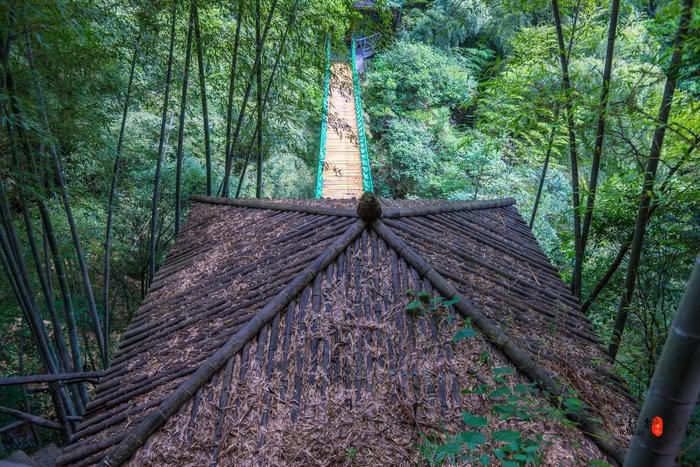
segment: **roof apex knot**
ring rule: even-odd
[[[381,217],[382,213],[382,208],[378,198],[373,192],[364,192],[359,200],[357,208],[357,214],[365,223],[370,224]]]

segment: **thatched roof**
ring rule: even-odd
[[[473,202],[383,201],[383,219],[368,225],[357,217],[354,200],[274,201],[230,200],[196,197],[188,220],[123,337],[118,353],[99,385],[82,424],[65,449],[60,464],[103,464],[174,465],[322,464],[355,462],[361,464],[416,464],[423,432],[432,440],[465,430],[461,412],[488,417],[488,430],[515,430],[532,438],[542,435],[544,464],[579,464],[591,459],[619,459],[630,435],[636,407],[615,375],[587,319],[509,199]],[[497,416],[500,397],[461,390],[505,386],[515,390],[536,380],[541,390],[522,397],[531,408],[551,409],[562,392],[572,392],[586,405],[570,422],[538,415],[527,421]],[[406,312],[409,290],[447,299],[459,294],[459,303],[415,316]],[[472,339],[453,340],[467,315],[477,333]],[[505,384],[494,368],[516,368]]]

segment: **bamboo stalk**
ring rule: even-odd
[[[0,177],[0,216],[3,224],[0,228],[0,244],[5,257],[3,265],[27,323],[38,347],[40,360],[45,370],[50,373],[58,373],[57,359],[48,337],[46,329],[40,315],[34,296],[26,267],[7,201],[4,182]],[[65,389],[52,386],[50,392],[53,403],[65,432],[68,436],[73,432],[73,428],[65,417],[76,413],[69,395]],[[4,233],[7,228],[7,235]]]
[[[454,306],[463,316],[471,318],[473,324],[482,331],[485,337],[497,347],[519,370],[548,393],[550,397],[555,399],[560,395],[566,393],[567,388],[556,381],[551,373],[532,359],[528,353],[522,349],[490,319],[470,303],[460,299]],[[441,295],[448,298],[459,297],[459,292],[454,286],[437,272],[417,253],[388,227],[380,221],[375,221],[371,226],[385,241],[392,248],[412,266],[423,277],[427,278]],[[581,429],[596,442],[601,449],[617,461],[621,463],[624,456],[624,452],[617,442],[593,417],[583,410],[576,413],[567,413],[567,417],[580,424]]]
[[[22,426],[27,422],[23,420],[13,422],[1,427],[0,428],[0,435],[13,431]]]
[[[537,193],[534,202],[529,223],[529,228],[532,229],[535,220],[543,189],[553,145],[557,127],[559,111],[559,106],[558,103],[555,107],[555,114],[551,129],[544,161],[539,181]]]
[[[599,172],[600,163],[602,156],[607,114],[608,98],[610,89],[615,42],[617,35],[617,25],[619,14],[620,4],[620,0],[612,0],[611,4],[607,43],[603,74],[603,84],[599,101],[598,115],[595,142],[592,160],[588,194],[587,199],[581,234],[581,245],[582,254],[585,254],[589,231],[591,225]]]
[[[53,332],[56,349],[58,353],[57,358],[58,369],[62,371],[69,370],[71,366],[65,341],[60,323],[56,310],[54,300],[48,285],[36,243],[33,226],[29,215],[26,192],[26,180],[19,180],[18,186],[19,190],[22,215],[23,220],[28,242],[44,299],[45,300],[53,328]],[[12,126],[8,125],[7,130],[11,155],[12,155],[12,164],[18,172],[23,173],[17,154],[16,144]],[[82,406],[82,400],[77,402]]]
[[[21,114],[15,93],[14,83],[12,79],[12,74],[7,63],[7,56],[3,56],[3,60],[5,64],[5,81],[4,85],[10,97],[10,106],[12,115],[19,121],[21,121]],[[46,258],[46,267],[45,274],[47,291],[45,291],[45,296],[47,301],[47,305],[54,321],[54,326],[60,330],[60,326],[55,326],[58,321],[54,316],[55,308],[53,301],[53,294],[51,282],[51,269]],[[16,128],[22,148],[31,165],[32,171],[36,171],[36,167],[32,164],[33,160],[31,157],[32,150],[25,133],[23,125],[17,125]],[[74,370],[82,371],[80,359],[80,350],[74,347],[71,333],[75,328],[74,321],[66,320],[73,357],[77,356],[77,361],[74,357],[73,364]],[[80,384],[79,391],[81,400],[76,400],[80,411],[89,398],[85,387]],[[27,208],[24,195],[24,190],[22,186],[21,190],[23,206],[23,210],[28,232],[31,233],[27,217]],[[47,234],[48,230],[42,214],[42,224],[44,235],[44,247],[46,250],[47,244]],[[33,252],[38,271],[41,280],[42,269],[36,253]],[[68,294],[68,302],[64,297],[64,309],[70,302],[70,294]],[[56,272],[60,280],[60,272],[57,267]],[[11,126],[9,128],[8,134],[12,136]],[[39,211],[42,212],[42,206],[39,202]],[[63,283],[60,283],[63,296]],[[63,340],[63,335],[60,333],[60,339]],[[17,159],[17,157],[13,153],[14,158]],[[14,146],[11,146],[14,152]]]
[[[38,206],[41,219],[52,256],[54,267],[58,281],[63,303],[64,316],[65,316],[74,368],[76,372],[83,372],[82,361],[76,322],[72,303],[72,299],[64,265],[55,236],[46,203],[40,199]]]
[[[0,412],[14,417],[26,422],[28,422],[34,425],[56,430],[61,430],[62,428],[60,424],[35,415],[17,410],[2,406],[0,406]]]
[[[263,179],[262,175],[263,165],[263,114],[264,110],[263,103],[263,82],[262,78],[263,58],[264,51],[260,33],[261,5],[261,0],[256,0],[256,8],[255,31],[256,46],[260,49],[260,58],[256,72],[256,99],[257,115],[256,132],[257,136],[256,193],[256,198],[262,198],[262,189]]]
[[[253,83],[255,74],[257,72],[257,68],[261,66],[261,60],[262,52],[270,27],[271,21],[277,5],[277,0],[272,0],[270,7],[259,43],[256,47],[255,59],[253,63],[248,81],[241,106],[239,110],[237,123],[231,140],[231,144],[227,156],[226,160],[224,177],[221,187],[221,192],[223,197],[228,198],[229,190],[229,179],[231,173],[234,149],[236,148],[242,124]]]
[[[568,49],[564,45],[564,39],[558,0],[552,0],[551,4],[557,37],[562,83],[562,90],[564,94],[564,106],[566,113],[566,120],[569,142],[572,195],[572,203],[574,223],[573,227],[574,235],[575,264],[571,287],[572,293],[576,296],[580,296],[580,278],[583,255],[581,237],[580,194],[579,183],[578,158],[574,111],[572,101],[573,97],[569,69],[570,52],[574,37],[574,31],[572,31]],[[580,8],[580,0],[576,8],[575,20],[578,19]],[[575,29],[575,24],[572,29]]]
[[[288,22],[285,30],[281,39],[277,54],[268,82],[265,92],[262,104],[262,112],[264,112],[266,107],[269,95],[274,79],[285,45],[288,34],[295,20],[297,7],[299,2],[297,0],[294,4],[292,13]],[[246,155],[246,159],[242,167],[236,192],[235,198],[239,198],[250,157],[257,136],[258,126],[256,128],[249,144]]]
[[[269,322],[304,288],[352,241],[358,236],[365,227],[363,222],[357,221],[340,237],[320,254],[303,272],[299,274],[240,330],[235,334],[217,351],[190,377],[169,395],[155,411],[147,416],[132,430],[128,433],[124,441],[120,443],[99,463],[103,466],[116,466],[126,462],[143,444],[149,436],[159,428],[187,401],[223,367],[229,359],[233,356]]]
[[[190,5],[190,13],[187,32],[185,62],[183,75],[178,132],[178,137],[176,153],[176,169],[175,192],[175,213],[174,232],[176,236],[180,232],[182,194],[181,193],[183,152],[184,150],[184,136],[188,89],[190,64],[191,62],[192,42],[194,26],[195,3],[193,0]]]
[[[238,52],[240,41],[240,33],[246,0],[238,0],[238,10],[236,20],[236,29],[232,57],[229,85],[226,120],[225,155],[225,165],[229,165],[229,158],[231,154],[231,136],[232,128],[233,106],[233,98],[235,86],[237,66]],[[222,195],[221,190],[226,183],[224,179],[218,193]],[[227,197],[225,193],[222,196]]]
[[[111,265],[112,228],[114,212],[114,201],[117,196],[117,186],[120,168],[120,162],[128,112],[135,72],[135,68],[139,50],[138,45],[140,38],[139,33],[131,60],[128,84],[122,111],[122,117],[116,149],[107,207],[107,218],[105,230],[104,257],[104,261],[103,278],[104,282],[103,289],[103,307],[105,344],[108,362],[110,357],[109,346],[110,322],[109,318],[110,310],[109,298],[110,292]]]
[[[175,29],[177,6],[177,0],[173,0],[171,16],[170,41],[165,87],[162,111],[158,151],[152,199],[151,202],[151,211],[149,245],[150,263],[150,273],[148,281],[149,285],[154,279],[156,273],[157,263],[157,244],[158,216],[158,203],[160,195],[160,180],[162,163],[164,155],[167,114],[171,83],[175,36]]]
[[[83,381],[87,381],[92,382],[97,380],[102,377],[103,372],[99,371],[91,371],[87,372],[63,373],[55,373],[39,375],[22,376],[14,377],[4,377],[0,378],[0,387],[5,386],[21,385],[41,383],[52,382],[61,382],[65,383]]]
[[[54,163],[55,177],[58,182],[64,208],[77,258],[83,285],[88,303],[88,309],[91,317],[99,352],[103,366],[107,367],[107,357],[104,336],[94,297],[92,286],[81,244],[71,207],[69,194],[60,157],[52,136],[42,88],[35,68],[32,49],[29,34],[25,32],[27,61],[32,72],[36,88],[43,125],[49,136],[49,152]]]
[[[697,402],[700,389],[700,314],[700,256],[698,256],[691,276],[686,285],[686,289],[673,322],[657,365],[643,406],[639,415],[638,427],[642,427],[656,416],[663,417],[663,434],[655,437],[649,428],[633,437],[624,465],[627,467],[673,465],[680,445],[684,437],[688,421]]]
[[[638,270],[641,258],[657,172],[663,145],[665,133],[671,110],[677,82],[683,62],[683,54],[684,44],[688,39],[689,28],[692,18],[694,0],[683,0],[677,31],[673,42],[671,59],[658,115],[658,123],[655,129],[651,144],[650,151],[644,171],[644,181],[639,200],[634,232],[629,255],[625,280],[609,346],[609,355],[614,361],[618,352],[637,282]]]
[[[194,18],[194,26],[196,49],[198,65],[198,72],[200,88],[200,93],[202,105],[204,141],[205,149],[206,171],[206,194],[211,197],[212,179],[211,148],[209,122],[209,118],[206,83],[206,77],[204,61],[204,53],[201,35],[199,19],[198,4],[197,0],[193,0]]]

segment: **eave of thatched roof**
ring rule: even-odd
[[[117,355],[88,408],[88,416],[65,450],[61,463],[119,465],[133,456],[153,456],[161,462],[177,462],[162,452],[164,439],[173,436],[173,422],[187,416],[194,418],[207,407],[227,407],[230,385],[243,385],[242,369],[248,366],[250,347],[259,343],[260,370],[271,388],[281,383],[270,365],[278,352],[271,335],[279,332],[280,322],[310,294],[314,295],[309,326],[318,326],[319,312],[340,306],[332,294],[319,298],[322,287],[352,287],[356,294],[345,299],[350,306],[381,308],[394,316],[402,311],[403,296],[399,282],[428,288],[445,297],[462,296],[453,311],[472,319],[484,342],[553,397],[574,389],[584,400],[594,402],[596,389],[621,413],[632,412],[628,394],[611,378],[604,361],[594,364],[590,360],[605,356],[576,300],[566,289],[513,206],[513,199],[461,202],[385,202],[384,218],[366,227],[349,203],[339,202],[330,207],[311,201],[230,200],[196,197],[192,214],[124,336]],[[625,425],[615,424],[607,411],[592,409],[571,416],[609,458],[620,461]],[[343,381],[333,379],[325,360],[321,367],[293,378],[315,378],[343,393]],[[320,342],[330,342],[340,331],[315,337],[297,335],[294,345],[307,345],[307,352],[318,353]],[[460,406],[462,398],[438,390],[436,413]],[[392,285],[381,298],[373,292],[382,282],[375,270],[392,271]],[[470,368],[457,367],[442,372],[435,384],[451,378],[455,384]],[[385,372],[402,364],[379,349]],[[207,434],[222,443],[223,418]],[[373,341],[375,331],[355,330],[356,339]],[[419,322],[411,325],[433,327],[437,337],[443,327]],[[367,400],[370,394],[357,389],[357,400]],[[347,267],[347,277],[340,281],[337,271]],[[148,440],[154,451],[150,454],[141,449]],[[264,418],[272,417],[268,397]],[[182,446],[177,452],[195,452],[195,448]],[[178,440],[191,444],[191,432]],[[563,355],[561,346],[570,346],[570,355]],[[202,394],[210,392],[210,402],[202,402]],[[378,325],[368,313],[367,326]],[[540,336],[530,335],[536,326],[542,331]],[[376,358],[364,355],[356,363]],[[391,266],[398,259],[407,266]],[[231,376],[236,364],[240,376]],[[238,405],[245,393],[235,396]],[[381,404],[391,404],[393,395]],[[594,417],[604,418],[602,426]]]

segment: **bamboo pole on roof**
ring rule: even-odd
[[[207,197],[199,195],[192,195],[191,200],[195,202],[200,202],[210,204],[215,204],[258,209],[265,209],[313,214],[329,215],[345,217],[358,217],[354,209],[333,208],[329,207],[314,205],[308,205],[276,202],[276,201],[252,199],[241,199],[219,198]]]
[[[12,377],[4,377],[0,378],[0,387],[7,386],[54,382],[63,382],[65,383],[81,381],[94,381],[100,378],[104,374],[100,371],[88,371],[90,372],[56,373],[52,373],[40,375],[35,375]]]
[[[402,208],[389,208],[383,209],[383,218],[391,218],[413,216],[423,216],[433,214],[438,214],[457,211],[484,209],[509,206],[515,204],[514,198],[501,198],[490,200],[480,200],[449,202],[440,204]]]

